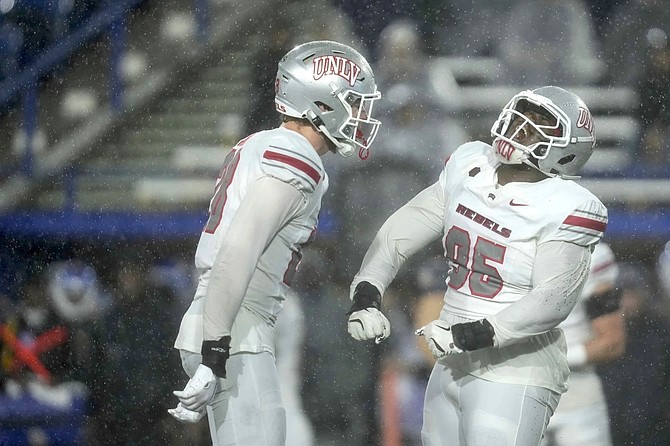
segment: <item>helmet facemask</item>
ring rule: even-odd
[[[376,92],[372,94],[364,94],[351,90],[346,90],[336,95],[348,112],[349,117],[340,127],[335,138],[338,153],[345,157],[351,156],[355,148],[359,148],[359,157],[366,158],[370,147],[376,136],[381,122],[372,118],[371,117],[374,101],[380,98],[380,93]]]
[[[493,142],[494,151],[500,162],[508,164],[518,164],[523,163],[531,166],[550,177],[560,176],[565,179],[576,179],[579,171],[586,163],[593,152],[596,140],[593,118],[585,103],[575,94],[559,87],[547,86],[530,91],[526,90],[516,95],[504,108],[491,129],[491,133],[495,138]],[[530,128],[536,140],[522,144],[514,139],[519,139],[517,131],[528,131]],[[525,114],[532,115],[533,119],[528,119]]]
[[[539,170],[539,161],[547,158],[553,148],[563,148],[568,146],[569,138],[565,129],[570,129],[570,121],[569,117],[545,98],[528,91],[514,97],[504,108],[492,128],[492,135],[496,137],[493,143],[499,158],[503,163],[512,164],[525,163]],[[524,145],[515,140],[520,133],[529,133],[531,128],[538,140],[529,145]],[[527,116],[527,112],[533,112],[540,117],[534,120]],[[554,176],[554,174],[542,171],[549,176]]]

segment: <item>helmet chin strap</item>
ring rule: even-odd
[[[341,141],[334,138],[326,128],[321,119],[312,110],[307,110],[303,116],[308,119],[316,129],[324,135],[335,147],[335,151],[341,156],[346,158],[352,156],[356,148],[352,142],[346,141]]]
[[[348,143],[344,143],[340,142],[337,146],[337,151],[341,156],[346,158],[352,156],[355,151],[355,149],[352,144]]]
[[[322,125],[318,127],[320,132],[324,134],[327,138],[335,147],[335,151],[341,156],[345,158],[352,156],[355,151],[355,146],[352,142],[338,140],[331,135],[325,127],[326,126]]]

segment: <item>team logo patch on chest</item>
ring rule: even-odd
[[[492,231],[506,238],[509,238],[511,234],[511,229],[503,227],[501,227],[498,223],[483,215],[474,211],[467,207],[459,203],[456,208],[456,212]]]

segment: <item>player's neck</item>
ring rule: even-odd
[[[537,182],[548,178],[546,175],[536,169],[524,164],[500,164],[497,169],[498,184],[502,186],[512,182]]]
[[[319,155],[321,156],[329,152],[329,147],[326,138],[311,125],[302,125],[294,121],[291,121],[282,123],[282,127],[296,132],[305,137]]]

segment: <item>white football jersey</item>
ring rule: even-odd
[[[227,156],[215,187],[215,191],[209,207],[209,218],[203,230],[196,250],[195,263],[201,274],[195,297],[181,324],[175,347],[199,353],[203,337],[203,303],[211,269],[227,230],[250,185],[262,177],[271,176],[294,186],[305,196],[305,203],[300,214],[281,229],[265,249],[257,265],[232,328],[231,336],[232,340],[231,353],[242,351],[274,351],[273,336],[274,323],[301,256],[301,247],[312,239],[316,230],[322,198],[328,187],[328,178],[319,155],[303,135],[281,127],[256,133],[240,141]]]
[[[559,326],[564,332],[568,347],[575,345],[584,345],[592,336],[592,328],[591,319],[587,313],[587,305],[594,292],[599,286],[608,285],[613,287],[615,285],[619,269],[611,249],[606,243],[599,243],[595,248],[592,254],[589,276],[583,288],[581,296],[573,310],[569,315]]]
[[[450,265],[448,284],[441,318],[451,323],[480,319],[494,315],[528,294],[534,288],[531,278],[538,245],[550,241],[564,241],[583,246],[596,245],[603,234],[607,223],[607,210],[594,195],[573,181],[550,177],[534,183],[509,183],[502,186],[497,183],[496,169],[499,164],[490,145],[475,140],[458,148],[447,162],[439,180],[444,192],[444,227],[443,246]],[[546,387],[558,392],[564,392],[568,370],[565,354],[565,342],[558,328],[523,342],[499,348],[478,350],[467,355],[454,355],[446,359],[449,365],[489,380]]]

